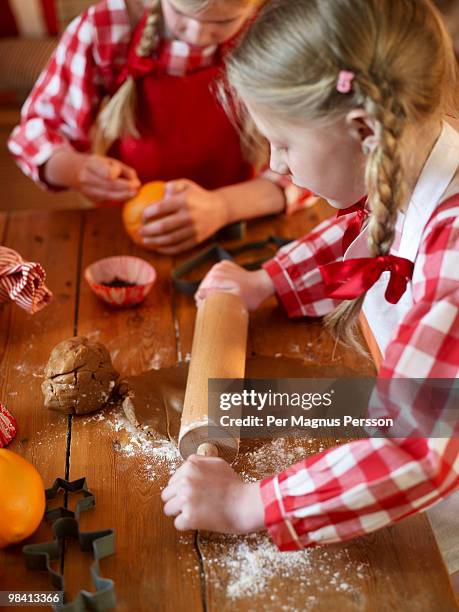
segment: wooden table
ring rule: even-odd
[[[315,610],[368,611],[397,610],[422,611],[458,609],[448,576],[426,517],[422,514],[350,544],[298,552],[288,558],[274,552],[267,537],[230,538],[205,534],[177,534],[170,519],[163,516],[160,495],[172,469],[166,461],[157,465],[136,450],[131,434],[120,429],[107,417],[70,417],[44,410],[40,386],[43,367],[54,344],[73,335],[86,335],[109,346],[115,365],[123,375],[138,374],[153,367],[167,366],[185,358],[190,353],[195,311],[192,298],[173,293],[170,276],[173,260],[152,256],[133,246],[124,234],[116,210],[101,211],[0,213],[0,241],[44,265],[55,298],[53,304],[33,318],[11,304],[0,308],[0,398],[18,418],[20,432],[10,448],[35,463],[48,487],[58,475],[74,479],[85,475],[97,501],[97,507],[81,516],[83,530],[115,528],[117,540],[116,554],[102,562],[102,574],[115,580],[119,610],[137,612],[153,610],[181,612],[235,610]],[[367,375],[372,373],[372,367],[348,351],[333,350],[333,343],[317,321],[288,321],[274,299],[251,317],[249,354],[304,357],[305,362],[325,367],[338,363]],[[81,276],[86,265],[102,257],[120,253],[141,255],[154,263],[160,278],[141,308],[114,312],[106,308],[92,295]],[[0,552],[0,590],[49,590],[47,575],[26,570],[20,547]],[[290,219],[268,219],[250,226],[249,237],[256,238],[271,233],[294,237],[314,226],[329,211],[312,209]],[[72,543],[66,548],[63,567],[69,594],[74,595],[81,587],[92,589],[89,573],[91,558]],[[253,449],[237,463],[247,473],[267,458]],[[298,450],[281,441],[276,448],[287,458],[299,458]],[[50,538],[50,527],[44,523],[30,541],[39,542]]]

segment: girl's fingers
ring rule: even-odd
[[[145,245],[150,246],[167,247],[171,246],[175,246],[182,242],[191,238],[194,234],[193,228],[187,226],[179,230],[164,235],[151,238],[146,236],[143,241]]]
[[[177,492],[183,484],[184,477],[192,471],[190,467],[187,462],[183,463],[171,477],[167,485],[163,490],[161,494],[161,499],[166,502],[176,496]]]
[[[174,525],[178,531],[185,531],[192,530],[196,529],[195,524],[191,519],[188,514],[182,511],[176,518],[174,522]]]
[[[169,181],[166,185],[166,199],[176,194],[182,193],[189,188],[193,184],[187,179],[178,179],[180,180]]]
[[[195,295],[195,301],[197,306],[199,306],[214,290],[209,289],[207,290],[198,290]]]
[[[227,260],[223,260],[223,261],[216,263],[212,269],[212,270],[217,269],[224,269],[228,268],[242,270],[242,269],[238,264],[233,261]]]
[[[119,176],[127,179],[130,181],[135,183],[140,187],[141,184],[136,171],[132,168],[122,163],[120,163],[120,167],[121,165]]]
[[[81,192],[87,197],[92,200],[96,202],[100,202],[105,201],[111,199],[111,195],[107,190],[89,186],[82,186]]]
[[[93,186],[97,188],[102,189],[116,193],[122,192],[131,194],[128,197],[132,197],[136,194],[137,190],[134,182],[124,179],[111,180],[102,178],[88,169],[86,176],[82,179],[82,185]]]
[[[215,285],[205,288],[199,289],[195,295],[195,300],[198,305],[203,301],[210,295],[218,291],[219,292],[232,293],[238,295],[239,291],[238,287],[231,285],[227,285],[221,284],[219,285]]]
[[[176,496],[176,487],[172,486],[170,482],[169,482],[168,486],[165,487],[161,493],[161,498],[164,503],[168,502],[169,501]]]
[[[145,225],[149,220],[160,216],[164,216],[180,210],[184,208],[186,201],[183,195],[179,194],[164,198],[164,199],[149,206],[143,211],[142,221]]]
[[[223,285],[227,286],[230,285],[237,285],[237,279],[234,279],[231,275],[216,271],[210,272],[208,276],[203,280],[200,286],[200,289],[206,289],[212,287]]]
[[[195,294],[194,297],[195,302],[198,307],[202,302],[204,298],[204,296],[202,292],[198,289]]]
[[[189,218],[187,214],[181,211],[180,211],[175,214],[168,215],[156,221],[151,222],[141,227],[140,234],[146,238],[155,238],[169,234],[177,230],[182,230],[186,227],[190,231],[192,231]]]
[[[177,516],[181,512],[182,508],[183,500],[179,496],[175,496],[165,504],[163,509],[165,516]]]
[[[111,200],[123,202],[130,197],[130,192],[114,192],[110,190],[105,189],[101,189],[97,187],[90,186],[86,186],[81,189],[82,193],[87,197],[95,201],[100,201]]]
[[[87,174],[93,175],[105,180],[109,180],[110,176],[110,169],[108,165],[100,160],[92,159],[94,158],[89,158],[86,164],[82,170]]]
[[[200,286],[205,286],[210,283],[214,283],[215,281],[226,280],[232,280],[237,283],[240,279],[240,275],[241,269],[238,265],[231,261],[225,260],[214,265],[203,280]]]
[[[104,183],[104,188],[110,188],[116,191],[128,190],[135,193],[140,186],[140,182],[135,171],[122,163],[109,158],[91,157],[88,161],[85,169],[83,182],[95,183],[95,186],[102,187],[100,182]]]
[[[165,255],[175,255],[192,248],[196,245],[196,241],[194,238],[183,242],[171,247],[160,247],[155,250],[159,253]]]
[[[223,282],[218,282],[202,289],[207,293],[214,291],[220,291],[236,293],[239,291],[239,287],[235,283],[228,281],[221,281]]]
[[[103,179],[113,181],[122,175],[123,171],[123,164],[117,160],[111,158],[94,156],[88,159],[87,170]]]

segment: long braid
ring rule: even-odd
[[[374,117],[376,124],[376,133],[379,144],[369,159],[366,170],[366,182],[368,191],[371,214],[369,222],[369,246],[371,253],[375,256],[385,255],[389,253],[394,240],[397,215],[405,197],[405,185],[403,179],[403,168],[402,157],[399,145],[401,141],[405,125],[405,118],[395,99],[390,87],[384,84],[379,87],[373,86],[366,104],[366,109],[370,117]]]
[[[358,87],[363,93],[363,105],[369,116],[375,119],[375,129],[378,145],[370,155],[366,169],[366,183],[371,213],[368,225],[368,242],[370,251],[373,256],[379,256],[389,254],[395,235],[395,226],[398,212],[404,200],[405,192],[402,157],[399,145],[405,126],[405,118],[393,95],[390,86],[383,81],[378,87],[370,78],[365,84],[360,76]],[[356,331],[358,319],[365,296],[361,296],[355,300],[345,301],[324,319],[325,324],[335,338],[362,353],[366,353],[358,339]]]
[[[112,143],[121,137],[130,135],[139,138],[139,134],[136,125],[137,97],[136,84],[134,78],[129,76],[100,113],[98,119],[98,133],[96,137],[95,151],[99,153],[105,153]],[[161,13],[161,0],[152,0],[141,38],[136,50],[137,55],[144,57],[150,56],[159,45],[160,41]]]
[[[147,57],[152,54],[155,49],[159,46],[160,38],[159,28],[161,21],[161,4],[160,0],[152,0],[150,9],[141,38],[136,51],[137,55],[144,57]]]

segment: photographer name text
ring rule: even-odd
[[[248,415],[244,417],[231,417],[228,415],[222,415],[219,419],[220,426],[225,427],[298,427],[317,429],[322,428],[359,427],[394,427],[394,420],[390,418],[356,418],[355,416],[345,415],[339,418],[309,418],[302,415],[282,417],[272,415],[260,416]]]

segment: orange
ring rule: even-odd
[[[147,183],[143,185],[138,194],[133,198],[125,203],[122,214],[123,222],[125,229],[133,241],[138,244],[142,244],[142,242],[139,230],[142,224],[142,214],[144,209],[152,203],[162,200],[165,195],[166,182],[158,181]]]
[[[35,532],[42,520],[45,510],[45,489],[40,475],[33,465],[16,453],[5,449],[0,449],[0,549],[20,542]]]

